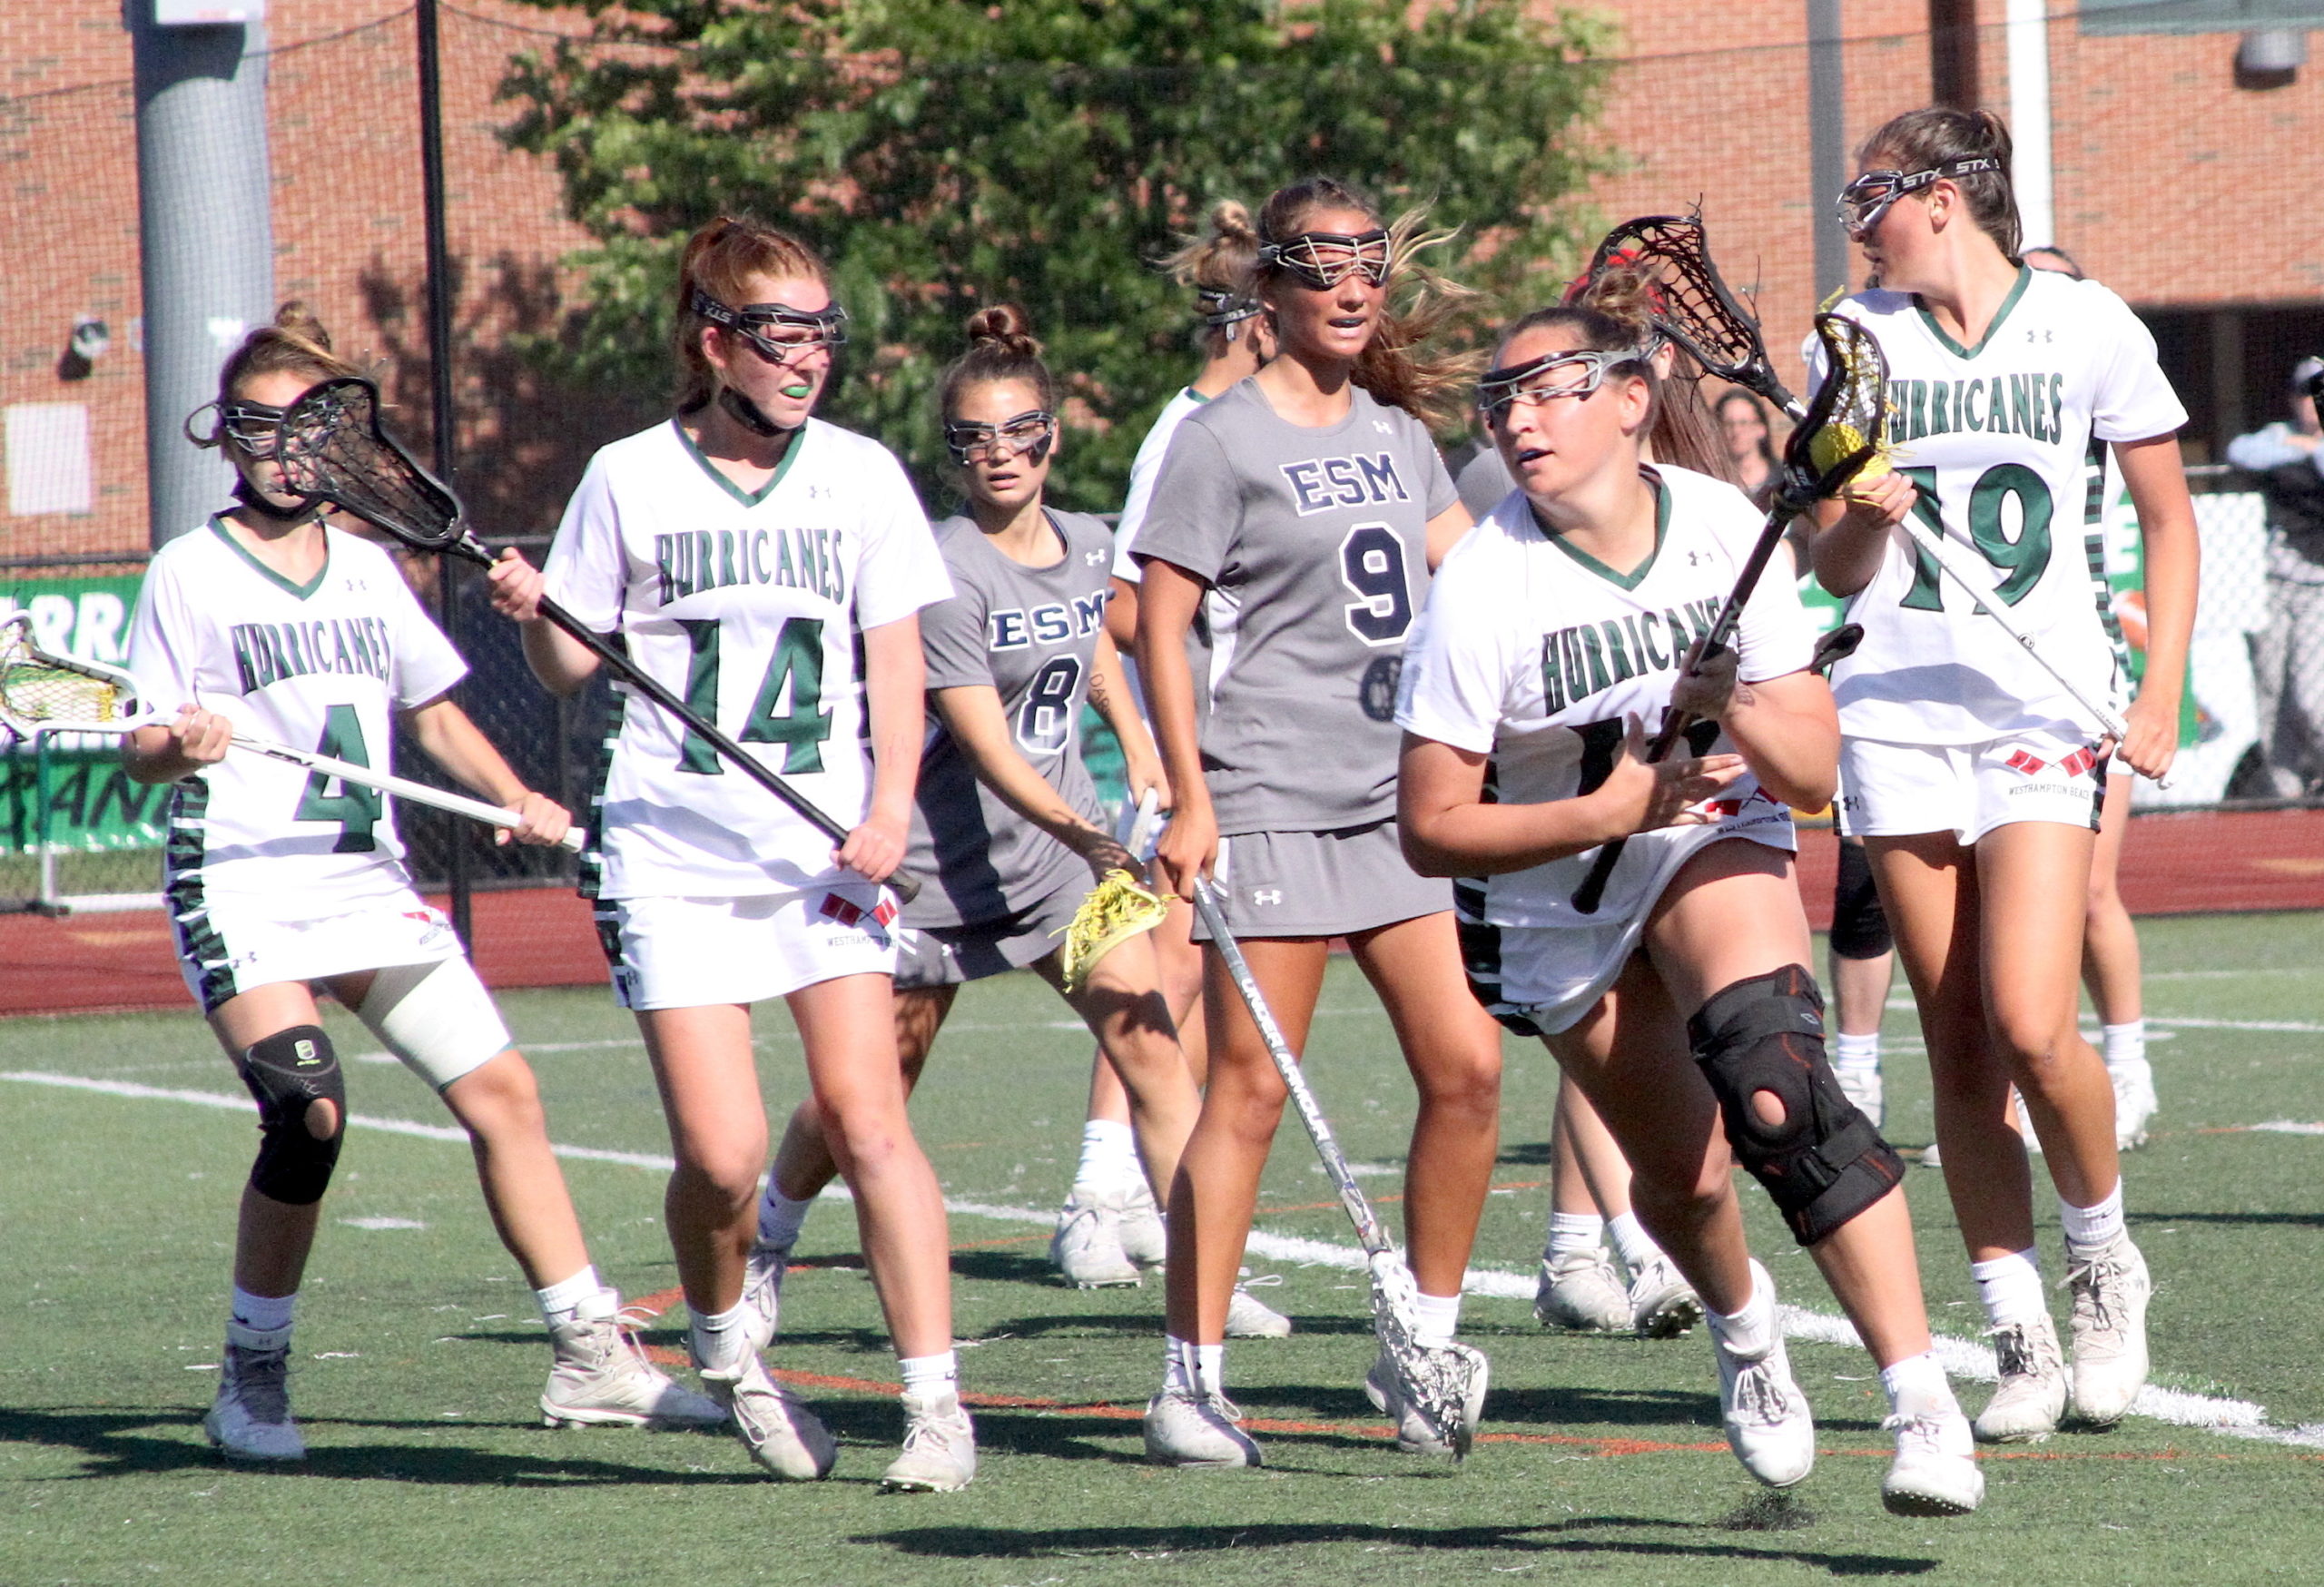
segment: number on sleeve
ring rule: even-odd
[[[379,845],[372,828],[383,817],[384,804],[380,791],[363,784],[345,782],[318,769],[310,773],[293,818],[301,821],[339,822],[343,829],[331,852],[341,853],[373,853]],[[316,747],[317,753],[368,767],[371,764],[359,715],[353,705],[330,705],[324,731]],[[337,782],[340,792],[334,794],[328,790]]]
[[[1368,645],[1380,646],[1400,642],[1410,624],[1413,612],[1403,543],[1386,524],[1373,523],[1356,526],[1344,537],[1340,550],[1340,576],[1344,585],[1359,597],[1344,608],[1348,627]]]
[[[795,617],[786,620],[779,632],[773,654],[749,715],[736,736],[741,743],[777,743],[786,746],[782,773],[791,775],[823,771],[821,745],[832,733],[832,712],[820,706],[822,689],[822,620]],[[717,722],[721,642],[720,623],[714,619],[679,619],[692,647],[684,695],[686,706],[708,721]],[[719,756],[708,741],[690,728],[684,734],[677,769],[697,774],[724,774]]]
[[[1017,715],[1016,735],[1021,747],[1032,755],[1051,755],[1064,749],[1070,740],[1077,715],[1077,703],[1081,677],[1081,663],[1077,656],[1059,656],[1044,664],[1036,675]]]

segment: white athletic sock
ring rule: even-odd
[[[586,1265],[582,1269],[563,1281],[533,1291],[545,1321],[552,1325],[570,1321],[582,1303],[598,1294],[604,1286],[593,1265]]]
[[[939,1354],[918,1357],[899,1357],[899,1365],[904,1392],[923,1396],[956,1388],[958,1374],[957,1352],[949,1349]]]
[[[2088,1252],[2108,1245],[2124,1234],[2125,1227],[2122,1182],[2119,1178],[2113,1190],[2097,1205],[2086,1208],[2073,1207],[2060,1198],[2061,1219],[2070,1251]]]
[[[1971,1270],[1989,1324],[1995,1328],[2029,1323],[2047,1314],[2046,1297],[2035,1247],[1973,1264]]]
[[[1834,1032],[1830,1040],[1830,1053],[1835,1068],[1877,1070],[1880,1059],[1881,1036],[1878,1030],[1859,1034]]]
[[[1185,1346],[1190,1353],[1194,1388],[1199,1394],[1224,1394],[1224,1342],[1213,1344],[1194,1344]]]
[[[1190,1394],[1196,1392],[1196,1365],[1194,1353],[1196,1346],[1165,1331],[1164,1392],[1179,1392]]]
[[[1723,1314],[1705,1306],[1706,1322],[1731,1354],[1755,1359],[1765,1355],[1777,1340],[1772,1286],[1755,1259],[1749,1268],[1753,1287],[1743,1305],[1733,1314]]]
[[[794,1247],[806,1217],[814,1205],[815,1197],[795,1201],[782,1193],[771,1170],[759,1210],[757,1243],[762,1247],[784,1251]]]
[[[1108,1192],[1127,1188],[1142,1176],[1131,1128],[1128,1123],[1108,1119],[1091,1119],[1085,1123],[1080,1156],[1074,1178],[1075,1185]]]
[[[2122,1024],[2102,1026],[2102,1030],[2104,1062],[2110,1070],[2133,1067],[2145,1059],[2146,1020],[2141,1018]]]
[[[1945,1374],[1932,1350],[1901,1359],[1880,1371],[1881,1382],[1892,1411],[1902,1411],[1908,1403],[1916,1411],[1925,1412],[1959,1409]]]
[[[292,1325],[297,1294],[276,1297],[255,1296],[236,1286],[232,1287],[230,1316],[231,1321],[254,1333],[271,1333],[289,1330]]]
[[[1553,1211],[1551,1216],[1548,1243],[1544,1250],[1544,1259],[1553,1262],[1563,1257],[1590,1252],[1600,1248],[1607,1220],[1594,1213],[1578,1214]]]
[[[1420,1292],[1416,1296],[1413,1322],[1413,1340],[1423,1346],[1441,1347],[1452,1344],[1458,1326],[1462,1298],[1459,1292],[1446,1297]]]
[[[1640,1224],[1633,1212],[1626,1211],[1607,1220],[1607,1232],[1627,1271],[1635,1274],[1642,1265],[1661,1254],[1659,1247]]]
[[[734,1308],[715,1315],[694,1314],[690,1325],[694,1354],[704,1369],[733,1371],[747,1354],[748,1337],[741,1325],[753,1315],[746,1305],[739,1302]]]

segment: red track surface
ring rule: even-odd
[[[2131,823],[2122,875],[2125,899],[2134,914],[2324,908],[2324,811],[2143,815]],[[190,1010],[164,918],[154,912],[69,916],[0,916],[0,1017],[117,1010]],[[478,965],[487,983],[497,988],[603,984],[606,976],[587,906],[567,890],[479,892],[472,903]],[[1820,929],[1828,922],[1837,845],[1828,830],[1803,832],[1800,870],[1809,919]]]

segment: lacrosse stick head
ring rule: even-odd
[[[25,741],[41,732],[114,731],[139,722],[141,703],[127,673],[52,655],[33,642],[30,615],[20,613],[0,624],[0,726]]]
[[[1852,480],[1887,470],[1884,451],[1887,409],[1886,359],[1872,334],[1854,319],[1826,312],[1816,317],[1814,329],[1826,358],[1826,375],[1810,400],[1807,413],[1786,444],[1784,491],[1800,505],[1831,496]]]
[[[1369,1253],[1376,1335],[1385,1361],[1394,1375],[1397,1397],[1423,1421],[1457,1460],[1465,1458],[1472,1441],[1473,1428],[1469,1402],[1482,1395],[1479,1374],[1487,1369],[1482,1354],[1458,1344],[1439,1346],[1420,1344],[1412,1331],[1419,1291],[1403,1257],[1391,1248]]]
[[[326,500],[368,521],[416,550],[436,553],[458,549],[468,539],[460,504],[450,489],[424,468],[380,426],[379,388],[368,379],[350,375],[323,381],[307,390],[283,415],[278,454],[287,486],[311,504]]]
[[[1590,261],[1590,277],[1610,268],[1629,268],[1646,278],[1655,326],[1690,354],[1710,375],[1748,387],[1780,403],[1788,399],[1773,380],[1758,321],[1733,295],[1711,261],[1699,216],[1646,216],[1626,222],[1608,233]]]

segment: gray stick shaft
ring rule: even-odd
[[[1197,879],[1194,888],[1194,904],[1252,1017],[1291,1096],[1294,1105],[1342,1199],[1366,1254],[1374,1255],[1393,1250],[1379,1221],[1357,1184],[1295,1058],[1283,1035],[1216,903],[1211,885]]]

